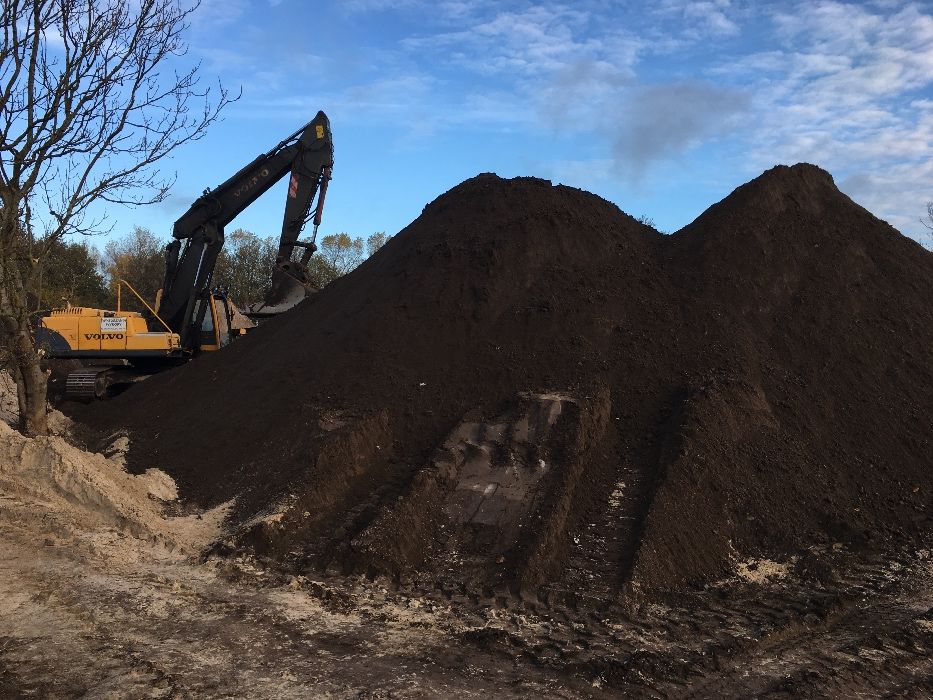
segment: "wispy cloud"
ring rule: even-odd
[[[199,30],[213,31],[217,29],[240,21],[249,8],[249,0],[200,0],[198,7],[191,17],[192,25]]]
[[[345,0],[343,7],[344,11],[351,13],[360,13],[391,10],[396,11],[404,8],[417,6],[423,4],[418,0]]]
[[[811,161],[836,173],[843,190],[906,232],[918,232],[916,213],[931,194],[920,191],[929,183],[933,157],[933,110],[929,100],[910,99],[933,86],[933,17],[912,4],[896,6],[896,11],[886,14],[876,8],[837,2],[802,3],[773,12],[770,19],[783,47],[749,55],[719,66],[714,73],[750,85],[756,96],[748,162],[756,169],[777,162]]]
[[[926,212],[926,202],[933,201],[929,182],[933,182],[933,158],[924,162],[891,164],[884,168],[855,171],[837,183],[841,190],[877,215],[883,218],[900,230],[920,239],[921,234],[928,235],[919,220]]]
[[[602,39],[585,33],[590,17],[588,13],[569,5],[529,6],[523,9],[498,11],[489,16],[473,17],[465,27],[452,31],[445,31],[408,38],[400,43],[405,49],[416,52],[428,50],[446,55],[446,62],[482,75],[508,74],[519,75],[542,75],[560,69],[569,62],[598,54],[602,48]]]
[[[564,169],[630,183],[682,159],[704,146],[714,169],[738,169],[751,176],[777,162],[812,161],[832,171],[845,191],[906,232],[918,231],[916,220],[931,196],[933,153],[933,13],[929,4],[896,0],[865,2],[794,0],[761,4],[724,0],[662,0],[644,7],[597,0],[472,0],[348,0],[336,12],[352,25],[369,22],[394,30],[393,36],[353,48],[354,63],[335,80],[334,59],[308,55],[309,65],[301,73],[318,77],[315,90],[273,99],[289,90],[288,76],[268,74],[252,84],[254,90],[268,89],[263,104],[278,111],[306,112],[324,103],[342,123],[394,122],[410,141],[467,125],[491,131],[571,137],[587,144],[592,160],[559,154]],[[203,52],[211,64],[233,73],[252,70],[256,55],[221,42]],[[213,22],[243,17],[245,0],[209,0],[202,11]],[[290,52],[289,67],[300,52]]]
[[[743,12],[732,6],[730,0],[663,0],[654,7],[654,12],[658,15],[675,20],[682,24],[684,34],[689,38],[698,39],[708,36],[732,36],[740,33],[740,27],[736,19]]]
[[[729,131],[733,124],[733,118],[747,108],[750,103],[749,94],[733,89],[717,87],[711,84],[691,81],[641,87],[631,92],[617,114],[611,133],[614,153],[621,164],[637,178],[644,169],[654,161],[679,153],[707,139]]]

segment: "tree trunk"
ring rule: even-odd
[[[47,408],[47,376],[41,367],[39,355],[35,352],[29,328],[17,330],[11,341],[13,375],[17,386],[20,417],[19,428],[22,433],[29,436],[49,435]]]
[[[30,324],[27,289],[30,282],[29,262],[32,257],[29,238],[22,230],[16,214],[20,209],[21,202],[8,190],[2,192],[3,205],[0,209],[0,345],[8,356],[13,376],[17,386],[20,415],[19,430],[29,436],[48,435],[47,400],[47,377],[43,371],[33,339]]]

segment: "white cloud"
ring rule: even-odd
[[[758,4],[725,0],[667,0],[636,7],[600,0],[506,1],[479,0],[351,0],[340,7],[352,22],[367,12],[401,34],[389,45],[376,42],[356,52],[357,63],[330,93],[267,103],[303,112],[324,104],[342,121],[393,120],[410,134],[423,135],[472,123],[492,131],[552,132],[579,136],[590,148],[578,170],[599,162],[592,176],[602,180],[610,170],[616,179],[674,162],[695,147],[730,140],[734,157],[712,148],[713,168],[740,168],[751,176],[778,162],[812,161],[830,170],[855,198],[906,231],[917,231],[914,222],[933,192],[928,192],[933,158],[933,77],[933,17],[929,4],[894,0],[855,2],[799,0]],[[208,0],[207,13],[243,14],[243,0]],[[225,47],[207,53],[212,62],[239,70],[240,57]]]
[[[417,0],[346,0],[341,4],[344,10],[351,13],[358,13],[377,12],[400,9],[413,6],[418,4]]]
[[[750,84],[756,91],[755,107],[746,126],[750,147],[747,162],[751,172],[778,162],[811,161],[833,172],[847,193],[906,233],[917,234],[917,213],[933,194],[929,190],[933,165],[933,100],[912,96],[933,86],[933,16],[922,13],[916,5],[898,5],[886,14],[873,6],[828,2],[802,2],[773,13],[771,19],[782,48],[752,54],[720,66],[713,72],[724,79]]]
[[[733,6],[729,0],[664,0],[653,6],[653,13],[679,25],[678,33],[691,40],[698,40],[708,37],[725,37],[740,34],[740,27],[737,19],[743,12]]]
[[[604,46],[601,39],[586,35],[585,30],[589,21],[588,13],[567,5],[530,6],[520,10],[502,10],[486,16],[473,17],[466,27],[405,39],[401,45],[412,53],[427,50],[435,51],[445,57],[447,62],[481,75],[512,74],[539,75],[558,70],[573,60],[598,55]]]
[[[929,183],[933,182],[933,158],[925,162],[892,164],[884,168],[875,170],[861,170],[853,172],[838,183],[840,189],[862,205],[903,232],[919,240],[928,233],[918,220],[926,213],[926,202],[933,201]]]
[[[211,31],[238,22],[246,12],[249,7],[249,0],[201,0],[197,8],[191,17],[192,25],[196,28],[203,31]]]
[[[707,33],[716,36],[726,36],[739,34],[739,26],[727,16],[728,2],[690,2],[685,5],[683,12],[684,19],[700,34]]]

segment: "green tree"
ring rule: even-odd
[[[308,268],[315,285],[321,288],[358,266],[364,258],[364,242],[358,238],[354,238],[343,232],[323,237],[317,252],[308,263]]]
[[[355,269],[367,258],[371,256],[387,242],[390,237],[383,232],[376,232],[365,239],[355,238],[344,232],[323,237],[318,251],[307,264],[314,284],[320,288]]]
[[[308,261],[307,268],[313,285],[319,289],[325,286],[336,279],[341,276],[339,272],[326,259],[319,255],[315,255]]]
[[[346,274],[357,267],[364,260],[364,243],[361,239],[352,237],[344,232],[326,236],[322,240],[318,255],[334,269],[338,276]]]
[[[132,285],[148,304],[153,305],[158,291],[162,286],[164,280],[165,264],[164,252],[167,241],[161,239],[148,229],[136,226],[132,232],[118,239],[112,240],[106,244],[103,259],[103,269],[106,274],[111,292],[108,306],[115,307],[118,280],[125,280]],[[124,287],[121,297],[121,305],[123,309],[142,311],[146,308]]]
[[[198,67],[177,71],[169,62],[188,48],[182,38],[195,6],[171,0],[6,0],[0,6],[2,41],[0,48],[0,348],[6,353],[18,390],[21,430],[27,434],[48,434],[47,382],[34,341],[29,298],[37,287],[41,262],[53,244],[69,233],[99,231],[102,221],[93,217],[92,208],[97,203],[144,204],[163,200],[171,184],[156,166],[179,146],[202,136],[231,98],[222,88],[213,105],[199,85]]]
[[[271,283],[271,272],[275,264],[279,239],[271,237],[262,237],[243,229],[238,229],[226,235],[224,247],[218,257],[212,281],[214,286],[226,291],[234,303],[243,306],[263,299],[268,291]]]
[[[31,306],[37,311],[66,306],[67,304],[97,308],[107,305],[110,299],[110,291],[101,272],[101,261],[99,252],[85,241],[71,242],[64,240],[57,240],[42,248],[47,250],[45,257],[37,261],[37,283],[31,294]]]
[[[367,257],[371,257],[374,253],[384,246],[390,237],[384,232],[376,232],[367,237],[366,242],[366,247]]]

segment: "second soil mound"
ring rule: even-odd
[[[737,555],[793,552],[813,544],[839,542],[855,548],[921,538],[930,530],[930,437],[933,432],[933,256],[845,197],[823,170],[800,165],[774,168],[741,188],[673,236],[662,236],[596,196],[536,179],[479,175],[446,193],[359,269],[225,350],[153,378],[89,417],[97,426],[123,424],[135,433],[130,460],[139,468],[158,466],[174,476],[183,495],[207,507],[237,496],[235,520],[243,524],[241,544],[298,565],[402,575],[412,572],[485,590],[573,590],[596,596],[613,595],[631,585],[663,590],[724,575]]]

